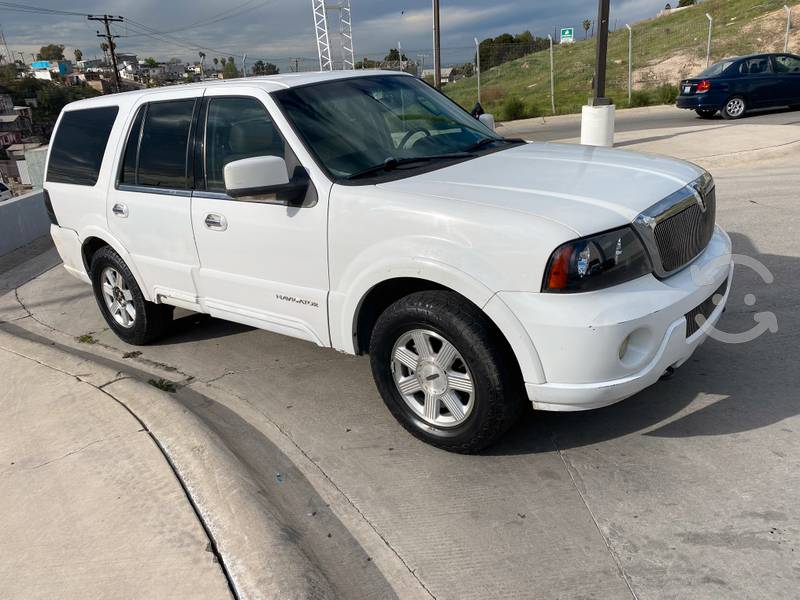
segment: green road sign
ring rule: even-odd
[[[574,42],[574,28],[561,28],[560,33],[560,39],[561,43],[570,42]]]

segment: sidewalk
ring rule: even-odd
[[[210,548],[209,540],[170,465],[150,435],[130,412],[101,390],[53,368],[0,347],[0,371],[4,379],[0,397],[0,530],[0,595],[4,598],[231,598],[228,583]]]

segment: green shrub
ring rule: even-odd
[[[664,84],[653,90],[653,98],[656,104],[675,104],[679,91],[677,86],[669,84]]]
[[[522,99],[516,96],[508,96],[502,103],[500,114],[502,121],[509,121],[524,118],[526,114],[526,106]]]
[[[631,97],[629,104],[630,107],[642,107],[651,105],[651,101],[650,96],[648,92],[643,90],[637,90],[632,92]]]

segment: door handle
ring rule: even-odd
[[[127,205],[123,203],[115,203],[112,209],[113,214],[119,217],[123,218],[127,218],[129,215],[129,211]]]
[[[209,229],[219,231],[225,231],[228,225],[226,218],[222,215],[212,213],[207,215],[204,220],[205,226]]]

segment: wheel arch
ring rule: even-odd
[[[389,278],[377,282],[361,295],[352,319],[352,351],[356,354],[364,354],[368,351],[370,337],[378,318],[386,308],[396,301],[415,292],[430,290],[439,290],[452,292],[477,307],[497,330],[523,378],[527,382],[544,382],[543,368],[537,352],[529,336],[522,325],[502,301],[496,301],[496,295],[490,292],[486,298],[482,293],[476,296],[464,288],[460,289],[443,283],[435,279],[416,276],[402,276]]]
[[[91,276],[91,260],[95,253],[103,247],[107,246],[111,248],[119,255],[129,268],[146,300],[152,301],[151,295],[148,289],[145,285],[131,256],[120,242],[106,232],[93,229],[84,232],[81,243],[81,256],[83,261],[83,265],[87,275]]]

